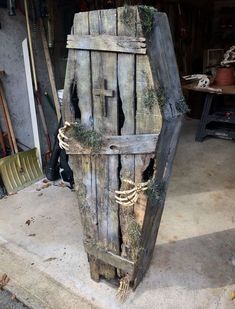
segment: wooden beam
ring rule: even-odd
[[[137,135],[111,136],[103,137],[101,149],[97,150],[99,155],[115,155],[119,154],[123,155],[128,154],[143,154],[154,153],[158,139],[159,134],[141,134]],[[78,140],[73,139],[68,142],[69,146],[68,154],[84,155],[88,155],[93,153],[91,148],[86,148],[81,145]]]
[[[113,266],[114,267],[129,273],[130,275],[133,273],[134,267],[134,262],[133,262],[113,253],[110,251],[101,248],[94,244],[85,241],[84,244],[85,249],[88,254],[95,257],[103,262]]]
[[[159,227],[164,206],[167,189],[172,169],[173,162],[179,137],[183,116],[179,116],[168,120],[164,120],[162,129],[157,147],[156,155],[157,167],[155,178],[156,189],[159,187],[159,192],[154,196],[148,199],[145,216],[142,229],[140,248],[144,248],[141,250],[139,259],[135,268],[135,273],[133,276],[134,280],[134,284],[133,288],[135,289],[141,281],[148,269],[154,250]]]
[[[116,36],[112,35],[84,35],[80,36],[76,35],[68,35],[67,48],[86,50],[104,51],[113,52],[125,53],[142,54],[146,54],[146,47],[145,38],[141,37]]]

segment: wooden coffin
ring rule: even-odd
[[[111,280],[128,275],[133,288],[139,284],[149,266],[154,248],[162,213],[173,160],[180,130],[184,104],[167,15],[148,7],[127,6],[116,9],[86,12],[75,14],[72,34],[68,36],[67,47],[69,51],[64,91],[63,110],[63,120],[72,124],[76,121],[88,130],[96,132],[102,136],[102,146],[95,150],[83,143],[78,134],[71,134],[68,141],[69,147],[69,161],[73,170],[84,232],[84,244],[90,264],[91,277],[97,281],[102,277]],[[116,195],[122,198],[125,195],[118,195],[115,191],[136,189],[136,203],[117,203]],[[148,182],[146,191],[140,189],[140,184]]]

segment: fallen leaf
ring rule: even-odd
[[[36,236],[36,234],[32,233],[34,234],[30,234],[27,236],[31,237]]]
[[[51,184],[51,183],[47,183],[45,184],[40,188],[43,189],[47,188],[52,185]]]
[[[24,223],[29,226],[31,224],[31,220],[29,219]]]
[[[48,183],[48,180],[47,179],[43,179],[42,183],[43,182],[44,183]]]
[[[0,279],[0,289],[1,289],[5,286],[7,285],[10,280],[10,278],[8,277],[6,273],[4,273]]]
[[[234,300],[235,298],[235,291],[232,291],[231,294],[231,300]]]
[[[58,259],[55,257],[51,257],[49,258],[44,260],[43,262],[48,262]]]

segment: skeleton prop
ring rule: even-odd
[[[218,88],[209,87],[210,83],[210,79],[204,74],[195,74],[191,75],[183,76],[183,79],[187,80],[185,81],[195,80],[199,80],[197,85],[196,88],[199,88],[206,89],[212,92],[222,93],[222,89]]]
[[[221,65],[227,65],[233,63],[235,63],[235,45],[233,46],[231,46],[229,50],[228,49],[224,55],[224,58],[221,63]]]
[[[123,206],[125,206],[129,207],[134,205],[137,201],[140,193],[147,190],[148,188],[149,181],[147,182],[136,184],[131,180],[127,179],[122,179],[122,182],[125,183],[129,184],[133,186],[133,188],[129,190],[117,191],[115,191],[115,198],[117,203]]]
[[[69,122],[65,122],[65,125],[61,128],[59,130],[57,137],[59,141],[59,145],[61,149],[69,150],[69,146],[68,144],[64,142],[64,140],[68,140],[68,138],[65,134],[65,133],[70,126],[71,128],[71,124]]]

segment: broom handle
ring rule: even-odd
[[[0,104],[4,119],[6,127],[7,132],[7,136],[10,148],[11,148],[11,153],[14,154],[14,148],[12,140],[10,133],[9,126],[7,122],[5,111],[3,105],[3,100],[1,94],[0,95]]]
[[[6,122],[10,135],[9,139],[10,138],[12,142],[14,151],[16,153],[18,153],[18,149],[15,137],[11,120],[5,96],[1,80],[0,82],[0,93],[4,115],[5,115]]]
[[[25,13],[26,19],[27,31],[28,35],[29,45],[30,54],[33,77],[34,85],[35,92],[39,91],[38,90],[37,78],[36,73],[35,61],[34,56],[32,43],[32,39],[30,26],[29,19],[28,9],[28,5],[27,1],[29,0],[24,0]]]

